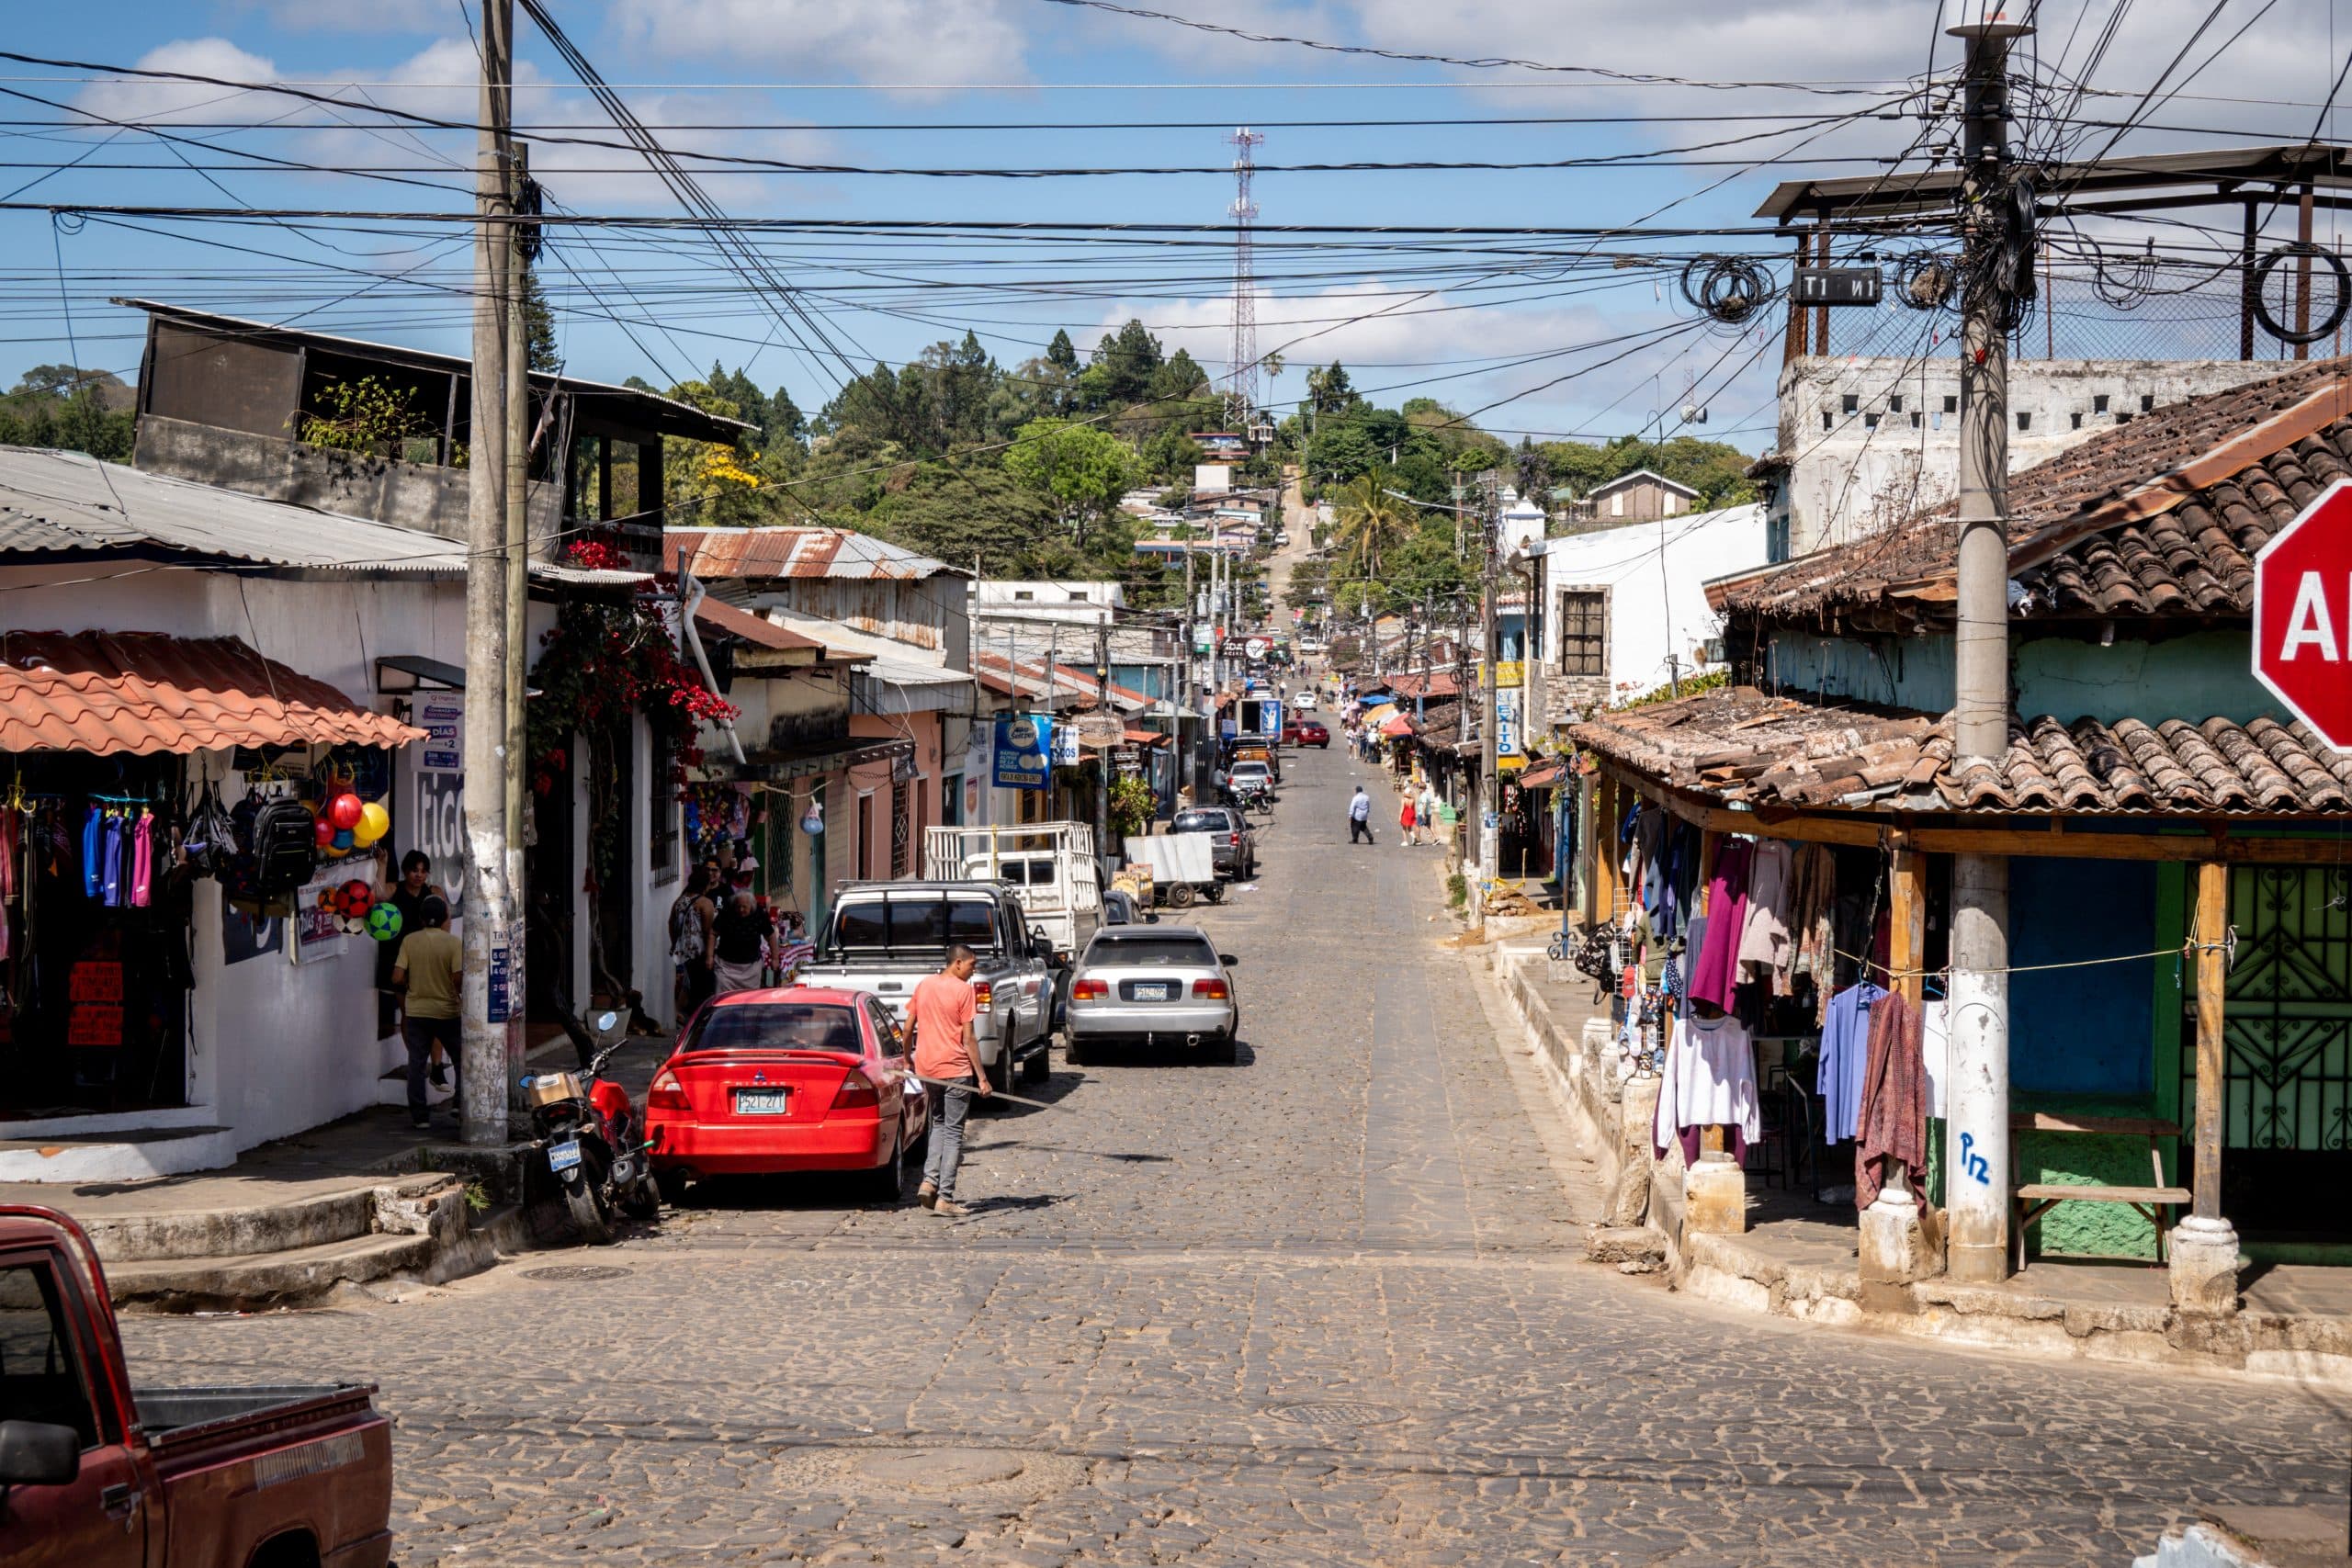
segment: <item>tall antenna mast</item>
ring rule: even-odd
[[[1247,434],[1259,404],[1258,357],[1255,344],[1255,317],[1251,224],[1259,210],[1251,196],[1254,149],[1264,141],[1263,134],[1246,127],[1238,129],[1227,140],[1238,150],[1234,164],[1237,195],[1229,210],[1235,223],[1235,267],[1227,420],[1229,428]]]

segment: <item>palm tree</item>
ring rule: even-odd
[[[1366,580],[1378,578],[1384,553],[1403,538],[1410,527],[1406,505],[1386,493],[1372,475],[1357,478],[1340,491],[1335,508],[1340,562],[1356,568],[1354,575]]]

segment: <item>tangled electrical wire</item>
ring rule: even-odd
[[[1894,297],[1903,307],[1924,312],[1951,309],[1958,299],[1958,271],[1951,258],[1938,253],[1921,251],[1904,255],[1894,268]]]
[[[1773,293],[1771,279],[1761,265],[1747,257],[1725,255],[1701,255],[1685,264],[1679,283],[1685,300],[1693,308],[1721,323],[1734,326],[1746,322],[1763,308]]]

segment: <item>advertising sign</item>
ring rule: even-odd
[[[1496,716],[1496,746],[1498,759],[1520,756],[1519,694],[1514,688],[1498,689],[1495,699]]]
[[[413,845],[431,857],[431,879],[447,893],[456,930],[456,915],[461,908],[467,879],[467,854],[463,818],[463,778],[461,773],[419,771],[415,782],[417,808],[413,826]]]
[[[2292,713],[2336,751],[2352,750],[2352,480],[2337,479],[2264,545],[2255,558],[2253,672]]]
[[[427,738],[417,747],[417,767],[424,773],[462,773],[463,763],[463,695],[459,694],[431,694],[419,696],[414,708],[414,723],[427,731]]]
[[[997,787],[1044,790],[1050,786],[1050,756],[1054,726],[1048,716],[1005,715],[995,720],[993,782]]]
[[[963,794],[963,822],[967,825],[985,826],[989,820],[991,763],[993,730],[990,726],[975,722],[970,728],[966,749],[962,786]]]

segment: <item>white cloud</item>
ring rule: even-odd
[[[1023,28],[1009,12],[1019,0],[873,0],[853,6],[835,0],[618,0],[611,14],[617,34],[628,47],[669,56],[787,69],[803,80],[832,68],[864,81],[940,86],[1025,80]],[[1027,5],[1023,20],[1036,23],[1044,8]]]
[[[461,23],[460,0],[368,0],[364,4],[322,4],[318,0],[241,0],[240,9],[262,11],[271,24],[291,30],[374,33],[433,33]]]

